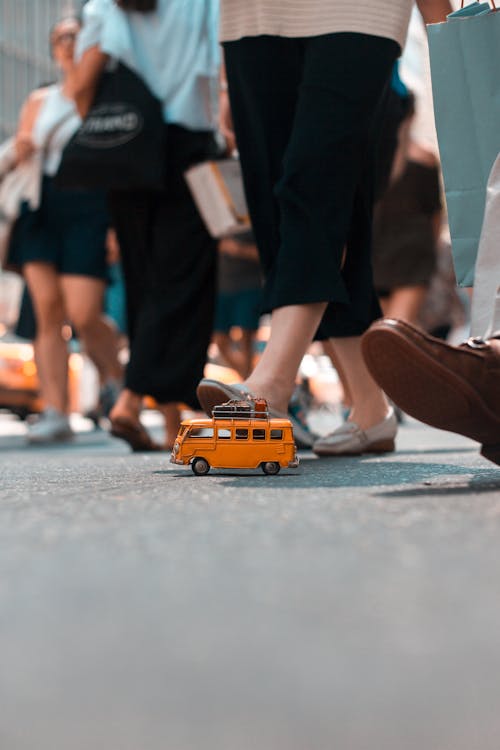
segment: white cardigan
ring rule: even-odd
[[[34,210],[38,208],[40,200],[40,188],[42,161],[41,156],[37,151],[27,160],[14,168],[11,168],[15,161],[15,138],[10,138],[0,145],[0,213],[3,218],[11,221],[17,219],[21,203],[25,201],[29,203],[30,207]]]
[[[4,265],[8,251],[11,229],[20,212],[21,205],[25,200],[34,211],[38,208],[40,200],[40,188],[42,161],[40,153],[35,153],[25,162],[12,169],[12,165],[15,160],[15,138],[11,138],[0,145],[0,268]]]
[[[403,48],[414,0],[222,0],[221,41],[233,41],[246,36],[268,35],[290,37],[307,37],[339,32],[356,32],[393,39]]]

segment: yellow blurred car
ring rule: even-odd
[[[0,341],[0,408],[5,408],[23,418],[29,414],[41,411],[42,405],[38,392],[39,388],[35,362],[34,361],[32,344],[5,342]]]
[[[39,383],[32,344],[5,340],[0,339],[0,408],[6,409],[24,419],[30,414],[41,412],[43,404],[39,396]],[[69,357],[69,377],[70,411],[79,411],[80,391],[80,380],[83,364],[81,355],[74,353]]]

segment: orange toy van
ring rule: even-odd
[[[281,468],[297,468],[299,464],[296,452],[291,422],[287,419],[269,418],[266,401],[261,400],[249,402],[231,401],[214,409],[212,419],[196,419],[183,421],[172,451],[171,462],[180,465],[190,465],[195,475],[199,476],[206,475],[211,468],[252,469],[261,468],[265,474],[272,475],[278,474]]]

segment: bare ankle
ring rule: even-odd
[[[125,417],[135,419],[139,419],[142,403],[142,397],[127,389],[123,389],[110,414],[110,418]]]
[[[368,429],[385,420],[390,412],[390,407],[384,396],[384,399],[376,403],[354,404],[349,416],[349,420],[355,422],[362,429]]]
[[[293,389],[288,388],[282,384],[275,382],[260,382],[250,378],[244,382],[251,393],[258,397],[266,399],[268,403],[275,411],[286,412],[288,408],[288,405]]]

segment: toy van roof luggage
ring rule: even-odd
[[[215,406],[212,413],[214,419],[269,419],[269,415],[267,402],[263,399],[256,399],[251,401],[243,401],[233,400],[221,405]]]
[[[212,418],[195,419],[183,421],[172,451],[171,462],[178,465],[190,465],[194,473],[199,476],[207,474],[211,468],[240,469],[255,469],[260,467],[265,474],[277,474],[283,468],[297,468],[299,464],[290,419],[270,417],[267,403],[263,398],[245,401],[233,400],[214,408]]]

